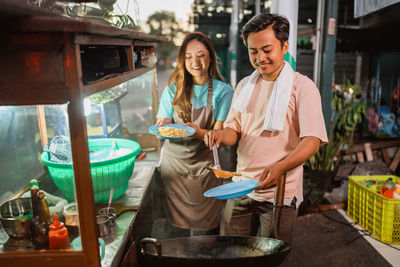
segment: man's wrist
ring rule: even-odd
[[[207,129],[203,129],[199,128],[197,135],[198,135],[198,138],[203,139],[204,137],[208,132],[208,131]]]
[[[283,175],[288,171],[286,167],[286,165],[284,161],[284,160],[277,162],[275,166],[279,169],[280,169]]]

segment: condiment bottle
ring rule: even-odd
[[[39,184],[37,180],[35,179],[31,179],[30,183],[30,187],[31,189],[33,185],[39,186]]]
[[[32,213],[32,218],[34,218],[38,216],[38,197],[39,187],[36,185],[31,183],[31,190],[30,188],[31,198],[32,209],[33,215]]]
[[[48,231],[49,233],[51,223],[53,222],[51,218],[45,193],[42,189],[37,193],[38,199],[37,207],[38,215],[32,219],[31,229],[32,241],[37,249],[45,249],[49,248],[49,242]]]
[[[49,248],[52,249],[66,249],[70,248],[70,243],[67,229],[66,228],[63,223],[59,221],[58,217],[55,213],[54,215],[53,213],[54,223],[50,225],[49,238]]]
[[[400,199],[400,178],[398,182],[395,186],[394,191],[394,198],[396,199]]]
[[[389,177],[386,181],[384,185],[389,189],[394,190],[395,188],[395,183],[393,182],[393,178],[391,177]]]

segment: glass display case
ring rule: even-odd
[[[127,92],[125,84],[122,84],[101,92],[92,95],[92,96],[84,98],[84,109],[87,122],[87,130],[89,138],[112,137],[123,138],[123,131],[121,115],[121,107],[120,102],[125,96]]]
[[[111,195],[113,200],[123,199],[133,170],[135,158],[141,148],[129,134],[134,129],[147,130],[154,117],[155,66],[135,65],[134,49],[149,48],[154,51],[155,43],[167,39],[159,37],[98,24],[56,16],[27,16],[27,10],[18,11],[10,4],[0,14],[13,19],[6,31],[1,34],[2,42],[0,52],[0,58],[7,63],[0,66],[0,174],[0,258],[1,266],[82,266],[118,265],[119,259],[114,260],[115,254],[121,254],[124,249],[121,245],[129,227],[129,218],[112,239],[100,238],[106,236],[100,218],[99,209],[105,205]],[[69,247],[52,247],[51,237],[48,245],[38,245],[34,229],[37,222],[49,225],[59,220],[68,228]],[[144,105],[136,102],[136,94],[146,90]],[[93,60],[99,54],[105,55],[99,59]],[[37,194],[37,187],[45,193]]]

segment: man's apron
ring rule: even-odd
[[[212,171],[206,168],[213,166],[213,162],[212,151],[206,147],[203,141],[192,137],[181,139],[170,139],[166,140],[163,146],[161,154],[161,180],[164,187],[166,199],[165,200],[167,218],[173,226],[185,229],[202,230],[209,230],[219,226],[221,217],[222,201],[214,198],[205,197],[203,193],[212,188],[222,184],[222,180],[215,177]],[[215,123],[214,114],[212,106],[212,82],[210,79],[208,89],[207,106],[196,110],[192,105],[192,122],[203,129],[212,129]],[[183,120],[174,112],[173,117],[174,123],[183,124]]]

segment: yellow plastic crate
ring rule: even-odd
[[[379,175],[375,176],[349,176],[348,205],[347,210],[347,214],[355,221],[369,232],[375,237],[385,243],[390,244],[400,244],[400,199],[389,199],[379,194],[378,191],[384,184],[389,177],[392,177],[394,184],[398,182],[400,178],[393,175]],[[377,192],[367,187],[365,181],[372,180],[376,181]]]

